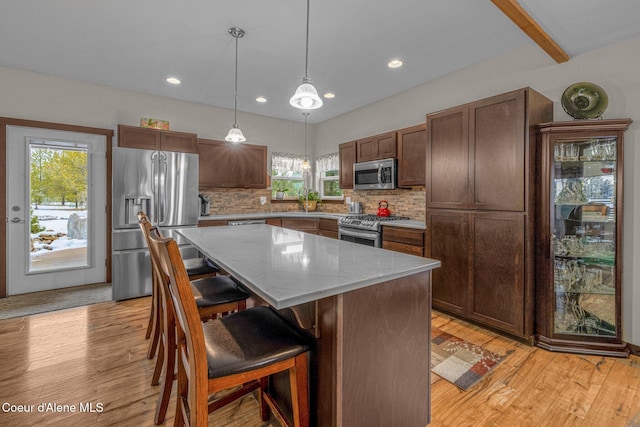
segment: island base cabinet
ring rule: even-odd
[[[431,311],[430,272],[425,272],[318,301],[317,330],[319,336],[312,371],[311,381],[313,413],[311,419],[316,418],[318,427],[333,426],[343,427],[350,426],[384,427],[391,426],[423,427],[430,422],[430,369]]]
[[[533,317],[525,315],[533,310],[526,305],[532,303],[533,296],[527,294],[527,290],[532,288],[532,281],[527,279],[530,274],[525,267],[525,221],[523,212],[487,212],[435,209],[430,209],[427,215],[427,257],[441,260],[442,267],[433,271],[433,307],[446,312],[470,319],[482,324],[499,329],[530,341],[533,334]]]

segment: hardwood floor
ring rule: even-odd
[[[158,388],[149,385],[154,363],[145,357],[148,343],[144,338],[149,305],[148,297],[116,303],[110,302],[56,312],[0,321],[0,406],[0,426],[152,426]],[[434,383],[432,391],[432,426],[640,426],[640,358],[620,359],[554,353],[522,344],[436,312],[433,319],[434,326],[500,354],[514,350],[493,372],[465,393],[443,379]],[[238,402],[210,415],[209,425],[220,427],[270,426],[260,420],[257,403],[251,395]],[[40,404],[75,405],[76,412],[37,412]],[[33,413],[11,413],[4,410],[5,403],[16,405],[33,405]],[[173,425],[174,403],[172,398],[165,425]],[[81,405],[92,404],[94,411],[103,406],[103,412],[80,412]]]
[[[437,381],[432,387],[432,426],[578,426],[583,427],[640,426],[640,357],[632,356],[628,359],[555,353],[517,342],[445,315],[436,313],[433,318],[433,326],[502,355],[508,350],[514,350],[491,374],[465,392],[444,380]]]
[[[149,297],[116,303],[111,302],[37,315],[0,321],[0,404],[33,405],[33,413],[6,412],[0,405],[0,426],[153,426],[153,419],[159,387],[149,386],[155,361],[146,359],[148,341],[144,339],[149,306]],[[260,421],[258,404],[252,395],[247,397],[218,411],[209,417],[209,425],[219,427],[256,427],[277,426]],[[38,412],[40,403],[76,406],[76,412]],[[173,425],[175,405],[175,387],[164,425]],[[99,403],[104,407],[102,412],[80,412],[80,403],[92,403],[95,411]]]

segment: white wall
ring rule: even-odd
[[[640,146],[640,38],[635,38],[572,58],[569,62],[558,65],[536,46],[528,46],[419,86],[317,125],[315,129],[316,153],[321,154],[336,151],[339,143],[424,122],[425,114],[508,91],[529,86],[554,101],[554,121],[573,120],[562,110],[559,97],[570,84],[582,81],[590,81],[602,86],[609,95],[609,106],[603,118],[632,118],[634,122],[625,136],[625,163],[624,180],[625,188],[623,264],[623,339],[636,345],[640,345]]]
[[[117,132],[117,124],[138,125],[141,116],[169,120],[172,130],[192,132],[203,138],[223,140],[233,123],[233,110],[219,108],[128,91],[35,73],[0,67],[0,116],[5,117],[35,120],[111,129]],[[304,154],[304,123],[275,119],[248,113],[238,112],[238,124],[247,138],[247,143],[268,146],[270,151],[280,151]],[[313,126],[309,127],[309,138],[313,140]],[[313,145],[309,143],[308,154],[313,155]]]

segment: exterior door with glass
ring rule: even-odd
[[[7,168],[6,172],[7,188],[7,294],[12,295],[87,284],[104,282],[106,277],[106,175],[106,137],[102,135],[16,126],[7,126]]]

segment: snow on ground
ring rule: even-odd
[[[51,234],[62,233],[67,234],[67,224],[69,216],[74,213],[81,217],[87,217],[87,209],[76,210],[73,206],[41,206],[37,209],[33,209],[33,214],[39,218],[41,227],[46,227],[41,233],[31,234],[31,237],[37,237],[41,234]],[[34,240],[34,248],[37,250],[30,255],[35,256],[43,255],[52,251],[83,247],[87,246],[87,239],[69,239],[65,236],[57,239],[47,246],[51,248],[50,250],[43,249],[44,244]]]

